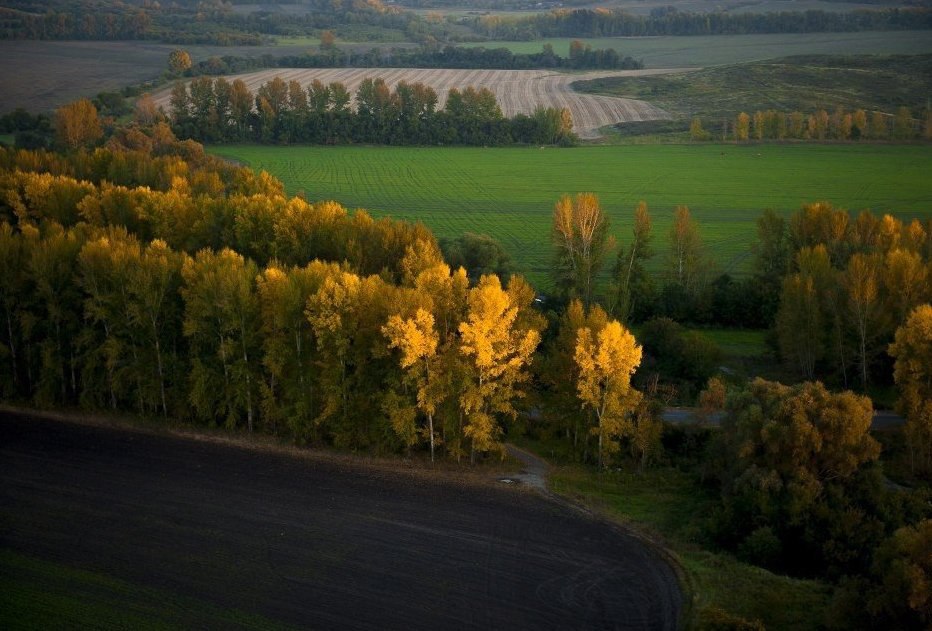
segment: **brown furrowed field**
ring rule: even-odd
[[[254,94],[261,85],[277,76],[286,81],[294,80],[306,87],[316,79],[324,83],[342,82],[352,94],[365,78],[383,78],[391,88],[401,81],[425,83],[436,91],[439,99],[438,108],[442,107],[450,88],[487,87],[495,94],[505,116],[513,116],[519,113],[531,114],[537,107],[568,108],[571,112],[577,134],[584,138],[597,137],[599,127],[621,122],[666,119],[671,117],[666,111],[640,100],[577,93],[569,86],[575,81],[607,77],[641,76],[682,71],[675,69],[662,69],[627,71],[600,71],[577,74],[567,74],[544,70],[472,70],[450,69],[348,68],[344,69],[271,69],[235,76],[244,81]],[[168,111],[170,90],[164,89],[155,95],[156,102]]]

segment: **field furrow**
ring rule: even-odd
[[[572,115],[576,132],[583,138],[598,137],[600,127],[621,122],[670,118],[666,111],[643,101],[616,97],[581,94],[574,91],[571,86],[574,81],[604,77],[651,75],[682,71],[682,69],[662,69],[627,71],[603,71],[574,74],[558,73],[546,70],[478,70],[383,68],[331,68],[327,69],[270,69],[226,78],[231,81],[236,78],[242,79],[253,94],[265,83],[277,76],[286,81],[296,81],[306,88],[316,79],[324,83],[342,82],[353,95],[365,78],[381,78],[393,89],[400,81],[424,83],[434,89],[438,96],[438,108],[443,108],[449,89],[456,88],[461,90],[469,87],[488,88],[495,94],[505,116],[511,117],[519,113],[529,114],[539,107],[567,107]],[[168,110],[170,89],[165,89],[154,95],[157,104]]]

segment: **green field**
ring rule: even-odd
[[[647,68],[682,67],[694,67],[747,62],[796,55],[914,54],[932,53],[932,38],[929,31],[900,31],[894,32],[823,33],[815,34],[764,34],[708,36],[666,36],[650,37],[578,38],[594,48],[614,48],[620,53],[644,61]],[[506,47],[516,53],[539,53],[545,43],[551,44],[558,55],[567,56],[572,38],[552,38],[541,40],[516,42],[492,41],[462,45],[492,48]]]
[[[298,147],[220,146],[209,149],[214,153],[269,172],[282,180],[290,194],[304,193],[311,200],[335,199],[350,208],[367,208],[376,216],[386,215],[427,224],[439,237],[455,237],[465,232],[487,233],[501,241],[520,269],[538,286],[546,286],[551,257],[549,234],[553,204],[562,194],[586,191],[597,193],[612,221],[612,231],[623,244],[630,234],[632,210],[639,200],[646,200],[654,219],[656,266],[662,261],[667,234],[676,205],[689,205],[720,271],[745,272],[755,236],[755,220],[766,207],[788,213],[810,201],[827,200],[842,208],[932,219],[932,145],[687,145],[589,146],[565,149],[511,148]]]

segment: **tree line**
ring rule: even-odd
[[[281,144],[299,142],[326,144],[364,143],[383,144],[445,144],[498,145],[514,143],[569,144],[575,141],[568,109],[539,108],[530,115],[518,114],[511,118],[504,117],[493,93],[487,88],[450,89],[443,109],[437,110],[438,96],[432,88],[420,83],[399,82],[393,91],[381,78],[363,80],[353,98],[342,83],[334,82],[326,85],[316,79],[306,90],[296,81],[287,82],[277,77],[262,85],[254,95],[239,78],[231,82],[203,77],[187,83],[177,82],[171,92],[169,116],[177,136],[213,142],[253,140],[257,142]]]
[[[692,119],[689,130],[691,139],[696,140],[732,139],[736,141],[797,139],[802,140],[895,140],[932,139],[932,110],[926,108],[922,110],[922,116],[917,118],[909,107],[899,106],[894,116],[877,110],[869,113],[860,108],[849,112],[838,106],[831,114],[823,109],[808,115],[798,111],[788,113],[776,110],[757,111],[750,115],[742,111],[732,121],[724,120],[721,124],[721,135],[714,134],[705,127],[699,116]]]
[[[812,10],[800,12],[738,13],[713,12],[697,13],[680,11],[674,8],[655,9],[647,16],[631,14],[622,9],[597,8],[593,9],[556,9],[551,12],[518,17],[487,15],[462,19],[475,31],[491,39],[528,40],[549,37],[598,37],[682,35],[716,35],[770,33],[797,33],[911,30],[932,28],[932,12],[925,8],[901,8],[839,12]]]
[[[434,45],[415,48],[373,48],[366,50],[333,46],[316,51],[310,50],[300,55],[275,56],[270,54],[246,57],[231,55],[213,56],[192,65],[183,75],[190,77],[228,75],[266,68],[400,67],[467,69],[527,69],[550,68],[581,69],[643,69],[643,62],[622,54],[611,48],[597,50],[580,43],[570,49],[570,56],[564,57],[555,53],[551,45],[545,44],[539,53],[514,53],[506,48],[467,47],[450,45],[441,47]]]

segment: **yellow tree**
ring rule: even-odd
[[[584,407],[590,407],[594,412],[599,425],[589,431],[598,437],[598,458],[600,467],[607,465],[609,455],[619,450],[618,439],[630,433],[635,427],[630,417],[641,399],[641,394],[631,386],[631,376],[641,362],[642,350],[631,333],[618,322],[613,320],[607,324],[596,334],[589,328],[578,329],[575,357],[579,372],[577,385],[578,395]]]
[[[872,342],[881,331],[881,323],[880,280],[883,257],[877,253],[868,255],[857,253],[851,257],[842,280],[843,289],[847,295],[848,316],[857,336],[858,346],[858,361],[861,371],[862,386],[866,388],[868,380],[871,360],[874,348]]]
[[[552,231],[552,240],[555,248],[556,264],[555,272],[557,285],[569,295],[580,297],[586,305],[590,305],[594,295],[596,277],[604,261],[604,257],[614,246],[614,240],[608,233],[609,221],[602,209],[598,197],[591,193],[580,193],[574,198],[565,195],[559,199],[554,208]]]
[[[508,293],[503,290],[497,275],[488,275],[481,278],[479,284],[469,291],[467,319],[459,325],[460,351],[468,360],[468,374],[460,398],[460,406],[467,419],[464,434],[471,440],[473,460],[477,451],[484,452],[497,446],[501,430],[497,420],[500,415],[515,418],[517,414],[513,402],[524,395],[519,386],[529,378],[526,369],[540,340],[540,333],[536,330],[523,330],[516,324],[519,309],[512,302]]]
[[[69,149],[74,149],[94,143],[101,138],[103,134],[96,107],[87,99],[81,99],[56,110],[54,121],[58,141],[65,147]]]
[[[907,418],[906,432],[913,460],[913,468],[922,470],[926,473],[932,473],[932,305],[926,304],[914,309],[904,324],[896,331],[894,343],[889,346],[889,354],[895,358],[894,379],[900,392],[897,408]]]
[[[389,347],[401,350],[400,367],[406,371],[406,377],[413,383],[416,390],[417,408],[427,417],[431,456],[431,462],[435,461],[435,446],[434,415],[438,406],[447,395],[442,382],[440,355],[438,354],[439,336],[435,328],[433,315],[420,307],[412,318],[403,319],[398,315],[393,315],[382,329],[383,334],[389,339]]]
[[[687,206],[677,206],[670,232],[671,252],[670,250],[671,272],[674,282],[687,290],[694,290],[699,280],[699,275],[702,268],[702,244],[697,222],[692,217]]]
[[[738,141],[744,141],[748,140],[750,131],[750,117],[746,112],[741,112],[737,117],[735,123],[735,139]]]

